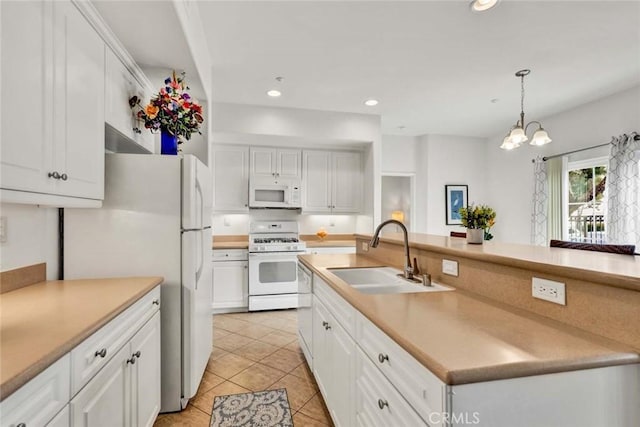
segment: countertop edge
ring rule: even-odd
[[[35,363],[16,375],[5,380],[0,386],[0,402],[4,400],[10,396],[21,387],[34,378],[98,330],[116,317],[162,283],[165,280],[161,277],[149,277],[150,281],[149,285],[145,288],[132,296],[93,324],[88,326],[75,336],[52,351],[44,355]]]
[[[299,257],[300,262],[317,274],[337,293],[349,304],[357,310],[432,373],[449,386],[508,379],[549,374],[604,367],[640,363],[640,355],[632,351],[622,352],[613,357],[594,358],[569,366],[558,362],[554,363],[517,363],[471,369],[449,370],[435,360],[431,358],[424,352],[416,348],[410,341],[403,339],[401,335],[386,324],[368,313],[365,307],[333,283],[334,279],[326,274],[327,267],[316,267],[303,257]],[[363,255],[358,255],[371,260],[371,266],[386,266],[381,262]],[[626,347],[622,343],[620,347]]]

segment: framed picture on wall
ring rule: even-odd
[[[461,217],[459,213],[459,209],[468,205],[468,185],[445,185],[445,196],[446,218],[446,225],[461,225]]]

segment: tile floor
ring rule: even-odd
[[[209,427],[211,410],[215,396],[281,388],[286,388],[295,426],[300,427],[328,426],[332,424],[322,397],[312,374],[298,345],[297,330],[297,315],[295,309],[263,312],[223,314],[213,316],[213,339],[214,347],[198,391],[185,410],[179,413],[165,414],[159,416],[153,427],[177,426]]]

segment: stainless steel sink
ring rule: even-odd
[[[329,271],[360,292],[367,294],[385,294],[406,293],[448,291],[454,290],[452,288],[432,282],[432,286],[424,286],[420,283],[411,282],[397,275],[402,273],[401,271],[390,267],[374,267],[372,268],[330,268]]]

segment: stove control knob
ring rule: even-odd
[[[264,251],[266,250],[265,246],[260,246],[259,249],[259,251]]]

